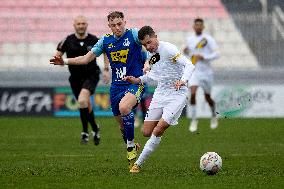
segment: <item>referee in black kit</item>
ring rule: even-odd
[[[88,127],[88,123],[91,124],[94,143],[97,146],[100,142],[100,129],[96,123],[94,115],[90,101],[90,96],[94,94],[97,85],[99,80],[100,73],[100,69],[97,64],[96,59],[86,65],[75,66],[69,65],[68,67],[70,74],[69,81],[74,95],[79,103],[80,116],[82,124],[83,130],[81,134],[81,140],[82,144],[88,143],[89,139]],[[90,34],[86,32],[88,25],[86,17],[82,16],[77,16],[74,20],[74,25],[75,33],[68,36],[58,44],[57,49],[55,56],[61,56],[66,52],[67,58],[71,58],[85,55],[96,44],[99,39],[94,35]]]

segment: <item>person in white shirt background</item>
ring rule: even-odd
[[[187,85],[187,83],[191,76],[194,70],[194,66],[191,61],[180,53],[176,46],[170,43],[158,40],[158,38],[154,30],[149,26],[143,26],[138,33],[138,38],[146,49],[146,50],[150,52],[150,58],[149,62],[151,70],[142,76],[136,78],[132,76],[127,76],[123,79],[132,83],[146,83],[156,81],[158,84],[156,88],[146,116],[143,124],[142,132],[145,137],[150,137],[146,143],[142,152],[130,171],[132,173],[139,173],[141,166],[149,156],[157,147],[161,141],[161,137],[167,128],[171,125],[177,125],[177,122],[188,100],[189,91]]]
[[[195,33],[187,39],[185,47],[183,51],[185,55],[189,56],[192,62],[195,66],[195,70],[191,78],[188,83],[189,84],[191,96],[190,97],[191,122],[189,127],[189,131],[194,132],[198,129],[198,122],[196,114],[196,94],[198,87],[202,88],[204,92],[205,98],[209,105],[212,113],[211,123],[210,124],[210,128],[213,129],[217,128],[218,124],[216,113],[216,108],[215,103],[211,96],[211,92],[213,81],[213,71],[211,66],[211,62],[216,59],[219,58],[220,54],[218,50],[218,46],[215,40],[209,34],[203,33],[204,27],[204,21],[200,18],[196,18],[194,21],[193,28]]]

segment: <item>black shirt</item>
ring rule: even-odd
[[[91,34],[87,34],[87,37],[83,39],[78,39],[75,34],[72,34],[68,36],[58,44],[57,49],[59,51],[63,53],[66,53],[68,59],[69,58],[73,58],[78,56],[82,56],[88,53],[91,49],[97,42],[99,40],[96,36]],[[99,74],[100,70],[97,64],[96,59],[86,64],[88,65],[68,65],[69,71],[72,77],[86,77],[90,75]]]

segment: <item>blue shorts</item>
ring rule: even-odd
[[[129,92],[135,95],[137,100],[137,104],[139,103],[144,93],[144,85],[140,84],[130,84],[128,85],[112,85],[110,88],[110,98],[112,111],[114,116],[116,116],[120,115],[119,106],[119,104],[121,100],[125,95],[125,94]]]

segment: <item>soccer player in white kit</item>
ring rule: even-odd
[[[196,67],[194,72],[189,82],[190,89],[191,93],[190,103],[191,107],[191,117],[192,121],[189,127],[189,131],[194,132],[197,130],[197,125],[198,123],[196,115],[196,92],[199,86],[204,90],[205,98],[209,105],[212,113],[211,123],[210,124],[210,128],[213,129],[217,128],[218,124],[215,107],[215,103],[211,96],[211,91],[213,80],[213,72],[211,66],[211,62],[219,57],[220,55],[218,51],[218,47],[214,39],[210,35],[203,33],[204,25],[204,21],[200,18],[196,18],[194,22],[193,28],[195,32],[195,34],[191,36],[187,39],[186,48],[185,46],[184,53],[190,57],[192,62]]]
[[[188,92],[187,83],[191,76],[194,70],[194,66],[191,61],[181,54],[175,45],[167,42],[159,41],[153,29],[149,26],[143,26],[138,33],[138,38],[150,54],[151,57],[149,61],[151,70],[138,78],[131,76],[126,76],[124,80],[134,83],[147,83],[151,81],[156,81],[158,84],[149,107],[148,113],[145,118],[142,130],[144,136],[150,137],[146,143],[142,152],[130,171],[132,173],[136,173],[140,172],[140,168],[149,155],[154,151],[161,141],[161,137],[166,129],[171,125],[176,125],[183,109],[186,105],[188,97]]]

